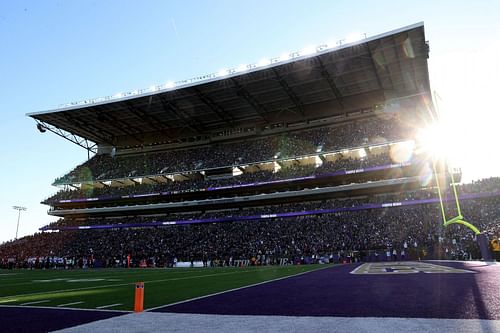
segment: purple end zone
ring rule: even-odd
[[[466,319],[500,319],[500,265],[488,265],[481,263],[451,263],[431,263],[474,271],[477,273],[424,273],[385,275],[350,274],[358,265],[348,265],[333,267],[290,278],[162,308],[154,311],[161,312],[241,315],[327,316],[368,317],[433,318]]]
[[[71,327],[117,316],[125,314],[123,312],[71,310],[60,309],[19,307],[0,307],[0,332],[7,332],[11,333],[18,332],[47,332]]]

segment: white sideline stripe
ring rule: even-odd
[[[97,307],[95,308],[98,309],[102,309],[118,306],[123,304],[121,303],[114,303],[116,304],[105,305]]]
[[[350,274],[355,274],[360,268],[364,266],[364,264],[362,264],[356,268],[352,271],[351,270]]]
[[[36,301],[19,304],[22,306],[27,305],[29,305],[43,303],[50,302],[50,300],[42,300],[40,301]]]
[[[162,308],[169,307],[180,304],[201,299],[218,295],[235,291],[256,286],[265,284],[285,279],[302,275],[309,273],[315,272],[329,268],[340,266],[340,264],[335,264],[331,265],[324,267],[313,270],[308,271],[282,277],[253,284],[235,288],[214,293],[185,300],[181,301],[151,308],[144,310],[145,311],[151,311]]]
[[[63,307],[71,305],[75,305],[85,303],[82,301],[76,301],[78,302],[74,302],[63,304],[57,305],[57,307]]]
[[[106,312],[121,313],[128,314],[134,311],[120,310],[109,310],[105,309],[83,308],[64,307],[44,306],[31,306],[9,305],[0,305],[0,308],[21,308],[25,309],[28,308],[41,309],[66,310],[81,311],[102,312]]]
[[[87,290],[113,287],[115,287],[131,285],[135,285],[135,282],[130,282],[128,283],[114,284],[86,287],[58,290],[41,292],[24,294],[13,295],[5,296],[5,298],[14,297],[32,296],[35,295],[49,294],[65,292]],[[153,283],[171,281],[192,279],[208,277],[227,275],[245,273],[250,271],[246,269],[242,270],[236,269],[233,271],[222,273],[217,273],[200,275],[187,277],[183,277],[162,279],[158,280],[144,281],[144,283]],[[259,270],[266,270],[273,269],[273,266],[268,268],[262,268]],[[1,303],[1,297],[0,300]]]

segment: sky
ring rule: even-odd
[[[110,95],[188,78],[280,55],[285,52],[344,38],[354,33],[365,33],[372,36],[424,20],[426,37],[430,44],[429,68],[431,87],[438,93],[440,112],[448,125],[445,140],[453,162],[462,168],[464,181],[500,175],[500,158],[498,153],[500,112],[496,99],[500,85],[500,1],[297,1],[293,0],[249,1],[196,0],[140,1],[115,0],[103,1],[0,1],[0,140],[0,169],[2,177],[0,196],[0,243],[15,238],[18,214],[11,206],[18,205],[27,207],[27,211],[21,213],[19,237],[37,232],[38,228],[57,219],[46,215],[48,208],[39,202],[58,191],[50,185],[54,180],[88,158],[85,150],[51,133],[39,133],[33,120],[24,114],[54,108],[63,103]]]

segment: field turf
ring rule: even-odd
[[[279,267],[275,266],[238,268],[188,268],[166,269],[105,269],[71,270],[0,270],[0,305],[20,305],[28,307],[50,307],[92,309],[120,310],[133,311],[135,283],[140,281],[145,283],[145,295],[144,308],[149,309],[198,297],[258,283],[314,270],[325,268],[325,265],[308,265]]]

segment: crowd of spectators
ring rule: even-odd
[[[443,228],[440,210],[437,204],[418,205],[301,216],[292,218],[272,218],[263,220],[183,225],[172,225],[154,228],[123,228],[99,230],[63,231],[56,233],[41,233],[4,244],[0,248],[0,257],[5,263],[11,256],[19,262],[25,262],[28,258],[52,256],[74,260],[91,257],[102,263],[122,262],[127,255],[136,263],[142,260],[152,261],[158,266],[170,265],[174,261],[206,260],[221,262],[238,259],[266,258],[266,262],[274,263],[283,258],[293,259],[302,256],[342,255],[354,253],[363,260],[370,254],[382,255],[387,252],[407,253],[405,258],[454,258],[465,259],[481,257],[472,231],[458,224]],[[462,201],[462,210],[466,219],[488,234],[490,238],[500,236],[500,196]],[[252,215],[256,213],[306,210],[322,208],[343,207],[391,199],[390,194],[382,196],[343,200],[291,204],[238,211],[206,213],[203,217],[224,216],[239,214]],[[407,197],[429,197],[424,191],[416,191],[411,194],[402,193],[393,195],[392,200]],[[490,182],[483,182],[484,188],[490,189]],[[64,224],[70,221],[60,221]],[[189,215],[183,217],[188,220]]]
[[[462,191],[470,193],[479,192],[496,192],[500,191],[500,177],[489,177],[491,178],[480,179],[482,180],[473,181],[470,183],[466,183],[461,185],[460,187]]]
[[[315,153],[319,148],[326,152],[345,148],[408,138],[412,136],[410,126],[400,121],[395,116],[389,119],[378,118],[347,123],[336,127],[325,127],[297,132],[291,132],[259,139],[227,143],[213,144],[202,147],[113,157],[107,154],[97,155],[76,168],[66,175],[56,180],[57,183],[119,178],[196,170],[269,160],[276,158],[283,158]]]
[[[202,175],[181,181],[169,181],[165,183],[157,184],[138,184],[121,187],[113,187],[109,186],[98,188],[84,190],[76,189],[68,189],[62,190],[44,201],[45,204],[52,204],[62,200],[98,197],[119,196],[137,194],[183,191],[190,191],[232,185],[236,185],[293,178],[314,175],[320,175],[342,170],[351,170],[376,166],[393,164],[389,152],[377,154],[369,154],[363,158],[341,157],[333,161],[326,161],[317,167],[313,164],[303,165],[298,164],[285,166],[276,172],[265,170],[253,172],[246,172],[236,176],[231,176],[224,178],[210,179],[206,178]]]
[[[144,217],[116,217],[108,218],[104,217],[86,218],[78,218],[74,219],[70,218],[60,219],[48,226],[55,227],[93,225],[143,223],[173,221],[207,220],[233,217],[235,218],[242,217],[268,215],[278,213],[303,212],[340,208],[349,208],[372,204],[378,204],[400,202],[434,198],[438,198],[437,188],[421,188],[423,189],[407,190],[399,192],[360,196],[352,198],[342,198],[323,200],[297,202],[255,207],[236,208],[224,210],[217,210],[191,213],[187,212],[183,212]],[[460,188],[459,193],[486,193],[486,191],[479,191],[481,188],[470,188],[466,190]],[[454,200],[445,204],[449,214],[457,214],[454,207]],[[447,189],[443,196],[453,197],[452,189]],[[499,178],[489,178],[494,182]],[[487,185],[485,188],[491,188]]]
[[[268,217],[212,223],[199,223],[150,227],[93,229],[39,233],[0,245],[0,267],[5,267],[10,262],[23,267],[37,261],[37,267],[56,262],[55,258],[64,259],[64,263],[100,262],[99,266],[123,266],[130,258],[134,267],[145,260],[159,267],[171,266],[176,261],[197,261],[227,263],[242,260],[270,264],[306,257],[313,258],[323,257],[373,259],[388,253],[402,259],[437,258],[459,259],[480,258],[479,250],[472,232],[462,225],[443,226],[440,208],[437,203],[308,214],[286,218],[272,217],[278,213],[314,211],[438,197],[434,188],[349,198],[289,203],[278,205],[192,213],[182,213],[145,217],[62,219],[51,225],[61,227],[70,226],[139,223],[267,215]],[[249,141],[215,144],[202,147],[124,156],[97,155],[57,181],[62,182],[88,181],[197,170],[312,154],[319,150],[331,151],[412,137],[411,129],[397,120],[380,118],[297,132],[292,132]],[[263,170],[217,179],[204,178],[202,174],[185,181],[170,181],[164,184],[142,184],[120,187],[105,187],[101,189],[62,191],[45,201],[50,204],[65,199],[192,190],[273,180],[288,179],[310,175],[319,175],[344,169],[355,169],[392,163],[390,154],[371,154],[358,158],[347,157],[325,162],[321,165],[298,165],[284,166],[277,172]],[[498,238],[500,234],[500,195],[462,201],[462,209],[464,217],[492,238]],[[491,178],[460,186],[459,192],[471,193],[500,191],[500,178]],[[445,206],[449,216],[456,216],[455,206],[451,203]]]

